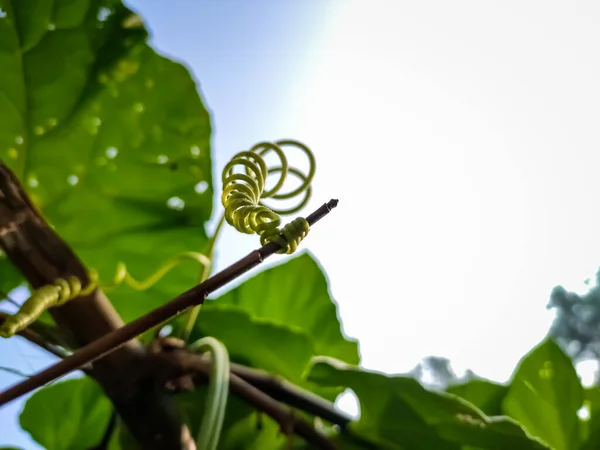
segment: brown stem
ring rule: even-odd
[[[169,302],[151,311],[145,315],[99,338],[95,341],[77,350],[69,356],[46,369],[0,393],[0,407],[5,404],[74,370],[86,364],[97,360],[109,354],[144,332],[182,313],[190,307],[203,303],[207,295],[220,288],[259,264],[282,248],[278,244],[271,242],[252,252],[237,262],[211,277],[204,282],[182,294]],[[311,226],[323,217],[337,205],[337,200],[331,200],[306,218]],[[76,300],[67,304],[76,303]]]
[[[256,388],[260,390],[276,400],[304,411],[310,414],[321,418],[339,426],[343,430],[353,420],[348,415],[334,408],[332,403],[320,397],[285,380],[276,377],[256,369],[234,363],[230,363],[231,372]]]
[[[232,393],[271,417],[279,424],[282,431],[286,434],[297,434],[318,449],[335,450],[336,446],[325,436],[320,433],[306,421],[296,416],[293,411],[284,407],[277,401],[236,374],[233,369],[230,375],[230,388]],[[210,362],[204,358],[188,351],[183,348],[175,348],[170,344],[174,341],[166,339],[167,345],[162,347],[167,351],[160,351],[161,344],[154,350],[160,352],[156,354],[156,372],[161,373],[165,381],[180,378],[190,374],[200,375],[205,382],[208,378],[210,373]],[[235,365],[238,369],[243,366]]]
[[[186,436],[171,400],[165,393],[157,389],[147,369],[148,355],[142,344],[131,336],[118,350],[94,364],[93,375],[112,402],[129,430],[143,448],[156,449],[190,450],[196,447],[182,444]],[[0,162],[0,247],[25,277],[33,289],[53,282],[56,278],[74,275],[86,285],[88,281],[88,271],[66,243],[58,236],[35,208],[19,181],[6,165]],[[49,309],[51,314],[62,332],[63,338],[73,348],[87,345],[121,327],[123,322],[109,301],[99,289],[89,295],[76,299],[61,306]],[[84,361],[79,368],[90,362]]]

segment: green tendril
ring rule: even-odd
[[[229,365],[229,356],[226,347],[219,341],[212,337],[205,337],[190,345],[189,349],[194,352],[199,354],[208,351],[211,356],[211,364],[207,400],[206,398],[205,408],[196,442],[197,448],[204,450],[216,450],[220,436],[224,419],[228,396],[230,368]]]
[[[224,216],[225,221],[242,233],[259,234],[261,246],[273,241],[283,247],[277,253],[294,253],[311,228],[305,218],[299,217],[281,228],[281,216],[295,213],[304,207],[312,196],[311,184],[315,171],[315,159],[310,149],[300,142],[289,140],[281,140],[274,143],[264,142],[258,143],[248,151],[238,153],[223,169],[223,191],[221,199],[225,209]],[[83,289],[79,279],[73,276],[58,279],[52,284],[35,289],[16,314],[7,317],[0,327],[0,337],[8,338],[19,332],[38,319],[43,312],[49,308],[61,305],[77,297],[91,294],[98,286],[98,273],[92,269],[89,273],[90,283]],[[195,252],[185,252],[169,259],[154,273],[144,280],[138,281],[129,274],[125,263],[119,261],[113,283],[101,286],[105,289],[110,289],[124,283],[136,290],[146,290],[154,285],[176,266],[186,259],[198,262],[203,268],[199,282],[208,278],[211,268],[212,252],[218,229],[211,239],[209,247],[209,256]],[[304,152],[309,161],[309,170],[307,175],[294,167],[290,167],[282,146],[292,146]],[[288,209],[272,209],[264,205],[261,200],[269,198],[277,200],[289,199],[303,194],[304,198],[295,206]],[[279,193],[290,173],[300,180],[300,187],[285,193]],[[280,166],[268,168],[263,157],[270,152],[274,152],[279,159]],[[191,313],[185,328],[188,337],[196,320],[200,308],[196,307]],[[272,189],[265,190],[268,174],[280,173],[278,180]],[[244,168],[244,173],[235,172],[234,168]]]
[[[91,294],[97,286],[97,274],[94,272],[90,274],[90,283],[83,289],[80,281],[76,276],[71,276],[55,280],[54,284],[45,285],[35,290],[32,294],[23,304],[17,313],[6,318],[0,329],[0,336],[7,339],[25,328],[40,317],[45,310],[51,307],[61,305],[79,296],[85,296]]]
[[[222,174],[223,188],[221,200],[225,210],[225,220],[240,232],[248,234],[259,234],[262,246],[272,241],[277,243],[283,248],[276,253],[293,253],[309,231],[309,223],[303,218],[299,217],[281,229],[281,215],[293,214],[303,208],[311,197],[311,184],[315,170],[315,159],[309,148],[299,142],[290,140],[282,140],[275,143],[262,142],[254,146],[251,150],[238,153],[225,167]],[[307,175],[289,165],[281,146],[293,146],[303,151],[309,159],[309,171]],[[304,197],[299,204],[291,208],[283,210],[271,209],[260,201],[267,198],[278,199],[289,199],[304,193]],[[279,193],[289,173],[300,179],[301,185],[288,193]],[[262,156],[270,151],[274,152],[280,160],[280,166],[268,168]],[[278,181],[271,190],[265,191],[267,176],[274,173],[280,173]],[[234,172],[235,167],[242,167],[245,173]]]
[[[21,331],[39,318],[44,311],[52,307],[59,306],[78,297],[89,295],[98,287],[98,272],[92,268],[89,272],[90,282],[86,288],[82,289],[81,281],[76,277],[72,276],[57,279],[53,284],[45,285],[33,291],[31,295],[14,315],[8,316],[0,327],[0,337],[8,338]],[[185,252],[169,259],[154,273],[145,279],[140,281],[133,278],[127,269],[125,263],[119,261],[117,268],[112,284],[100,286],[107,291],[120,285],[125,284],[136,290],[147,290],[158,282],[171,270],[185,260],[195,261],[204,267],[210,267],[210,259],[201,253],[191,252]]]

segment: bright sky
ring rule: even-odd
[[[363,366],[392,373],[409,371],[426,355],[447,356],[458,370],[469,368],[481,376],[506,381],[518,360],[545,336],[553,317],[545,308],[553,285],[584,292],[583,279],[593,275],[600,261],[600,216],[595,205],[600,189],[599,165],[600,61],[595,43],[600,42],[600,4],[592,1],[421,1],[307,0],[303,2],[252,1],[202,2],[182,1],[178,10],[169,10],[164,1],[132,1],[152,29],[156,46],[191,66],[215,122],[214,153],[218,172],[234,153],[259,141],[288,137],[302,140],[316,152],[318,165],[313,207],[333,197],[340,198],[340,208],[312,230],[303,247],[311,250],[326,268],[347,334],[360,340]],[[225,230],[218,262],[221,268],[255,247],[257,240]],[[26,443],[15,433],[17,409],[0,410],[3,431],[10,422],[9,441],[3,432],[0,443]],[[0,364],[23,367],[14,346],[0,342]],[[0,372],[0,388],[17,381]]]

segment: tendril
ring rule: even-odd
[[[85,296],[91,294],[97,286],[97,277],[94,276],[95,272],[90,273],[90,282],[84,289],[79,278],[72,276],[56,279],[53,284],[46,285],[36,289],[28,299],[23,304],[17,313],[6,318],[0,329],[0,336],[7,339],[25,328],[40,317],[43,312],[47,309],[54,306],[59,306],[79,296]]]
[[[277,253],[294,253],[311,228],[305,218],[299,217],[281,228],[281,216],[295,213],[304,207],[312,196],[311,184],[315,171],[315,159],[310,149],[303,144],[293,140],[279,140],[274,143],[260,142],[249,150],[238,153],[223,169],[223,191],[221,199],[225,209],[224,216],[226,221],[240,232],[248,234],[259,234],[261,246],[273,241],[282,247]],[[89,273],[90,282],[84,289],[78,277],[71,276],[57,279],[54,283],[37,288],[23,304],[17,313],[6,318],[0,328],[0,337],[8,338],[22,330],[40,317],[43,312],[49,308],[61,305],[75,298],[91,294],[98,286],[98,273],[92,269]],[[139,282],[131,276],[124,262],[118,263],[113,283],[102,287],[109,289],[124,283],[137,290],[146,290],[155,284],[184,259],[191,259],[202,265],[206,273],[211,264],[210,258],[203,254],[195,252],[185,252],[167,260],[154,274]],[[309,169],[307,175],[294,167],[290,167],[282,147],[289,146],[299,149],[308,157]],[[261,200],[269,198],[279,200],[290,199],[304,194],[300,202],[291,208],[285,209],[268,208]],[[289,174],[297,177],[301,182],[297,188],[285,193],[280,192]],[[263,157],[271,151],[279,158],[280,166],[268,167]],[[279,178],[271,190],[266,190],[266,181],[269,174],[279,174]],[[235,167],[244,169],[244,173],[234,172]]]
[[[222,203],[225,209],[225,218],[228,223],[242,233],[251,234],[258,233],[262,246],[271,241],[278,243],[282,248],[278,253],[293,253],[309,230],[309,223],[303,218],[299,217],[281,229],[281,215],[293,214],[303,208],[312,196],[311,183],[314,176],[316,166],[314,156],[308,147],[299,142],[291,140],[281,140],[274,143],[262,142],[257,144],[249,150],[238,153],[224,168],[222,178],[223,184]],[[303,151],[309,160],[309,171],[306,175],[294,167],[290,167],[281,146],[293,146]],[[304,192],[304,197],[296,206],[286,209],[276,209],[267,207],[261,200],[268,198],[279,200],[288,199],[301,195]],[[279,193],[290,173],[301,180],[300,186],[286,193]],[[274,152],[280,160],[280,166],[268,168],[263,157],[269,152]],[[279,178],[272,189],[265,190],[267,175],[279,172]],[[234,172],[235,167],[244,168],[244,173]]]
[[[83,290],[81,282],[77,277],[73,276],[57,279],[53,284],[45,285],[33,291],[31,296],[25,301],[17,313],[7,317],[0,327],[0,337],[8,338],[21,331],[39,318],[44,311],[52,307],[59,306],[77,297],[89,295],[98,287],[98,272],[92,268],[89,272],[90,284]],[[167,273],[186,259],[195,261],[205,267],[211,264],[209,258],[198,252],[184,252],[169,259],[155,272],[145,279],[140,281],[133,278],[127,269],[126,264],[120,261],[117,265],[117,269],[112,283],[101,287],[108,290],[125,283],[132,288],[139,291],[147,290],[163,278]]]

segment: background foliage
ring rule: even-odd
[[[202,251],[207,240],[204,224],[213,214],[209,115],[186,68],[158,54],[147,45],[142,20],[116,0],[31,0],[15,2],[0,0],[0,93],[0,156],[17,174],[44,215],[87,265],[99,269],[102,279],[109,280],[118,261],[125,261],[133,273],[149,274],[167,258],[183,251]],[[263,369],[332,400],[347,387],[359,398],[361,415],[346,432],[333,434],[343,448],[363,448],[365,442],[382,449],[591,449],[600,446],[600,393],[597,388],[583,388],[568,355],[550,337],[524,356],[506,387],[469,375],[469,380],[458,385],[444,360],[428,360],[443,376],[438,389],[427,389],[415,379],[415,373],[392,376],[360,369],[357,343],[344,336],[324,270],[310,253],[304,253],[257,275],[203,307],[192,337],[213,336],[226,344],[233,361]],[[93,380],[82,378],[60,382],[42,389],[30,398],[20,418],[21,427],[48,450],[88,448],[98,442],[112,412],[108,401]],[[573,357],[589,352],[596,358],[598,290],[579,298],[557,288],[550,303],[561,311],[552,333],[565,348],[573,340],[580,344]],[[256,412],[232,397],[229,403],[220,449],[285,448],[286,440],[266,417],[262,428],[257,426]],[[191,264],[174,272],[149,291],[139,293],[122,286],[109,294],[122,319],[130,321],[193,285],[199,270]],[[201,387],[197,392],[178,395],[178,403],[195,428],[200,420],[205,393]],[[11,290],[24,281],[5,258],[0,261],[0,289]],[[111,450],[132,447],[122,429],[111,441]]]

